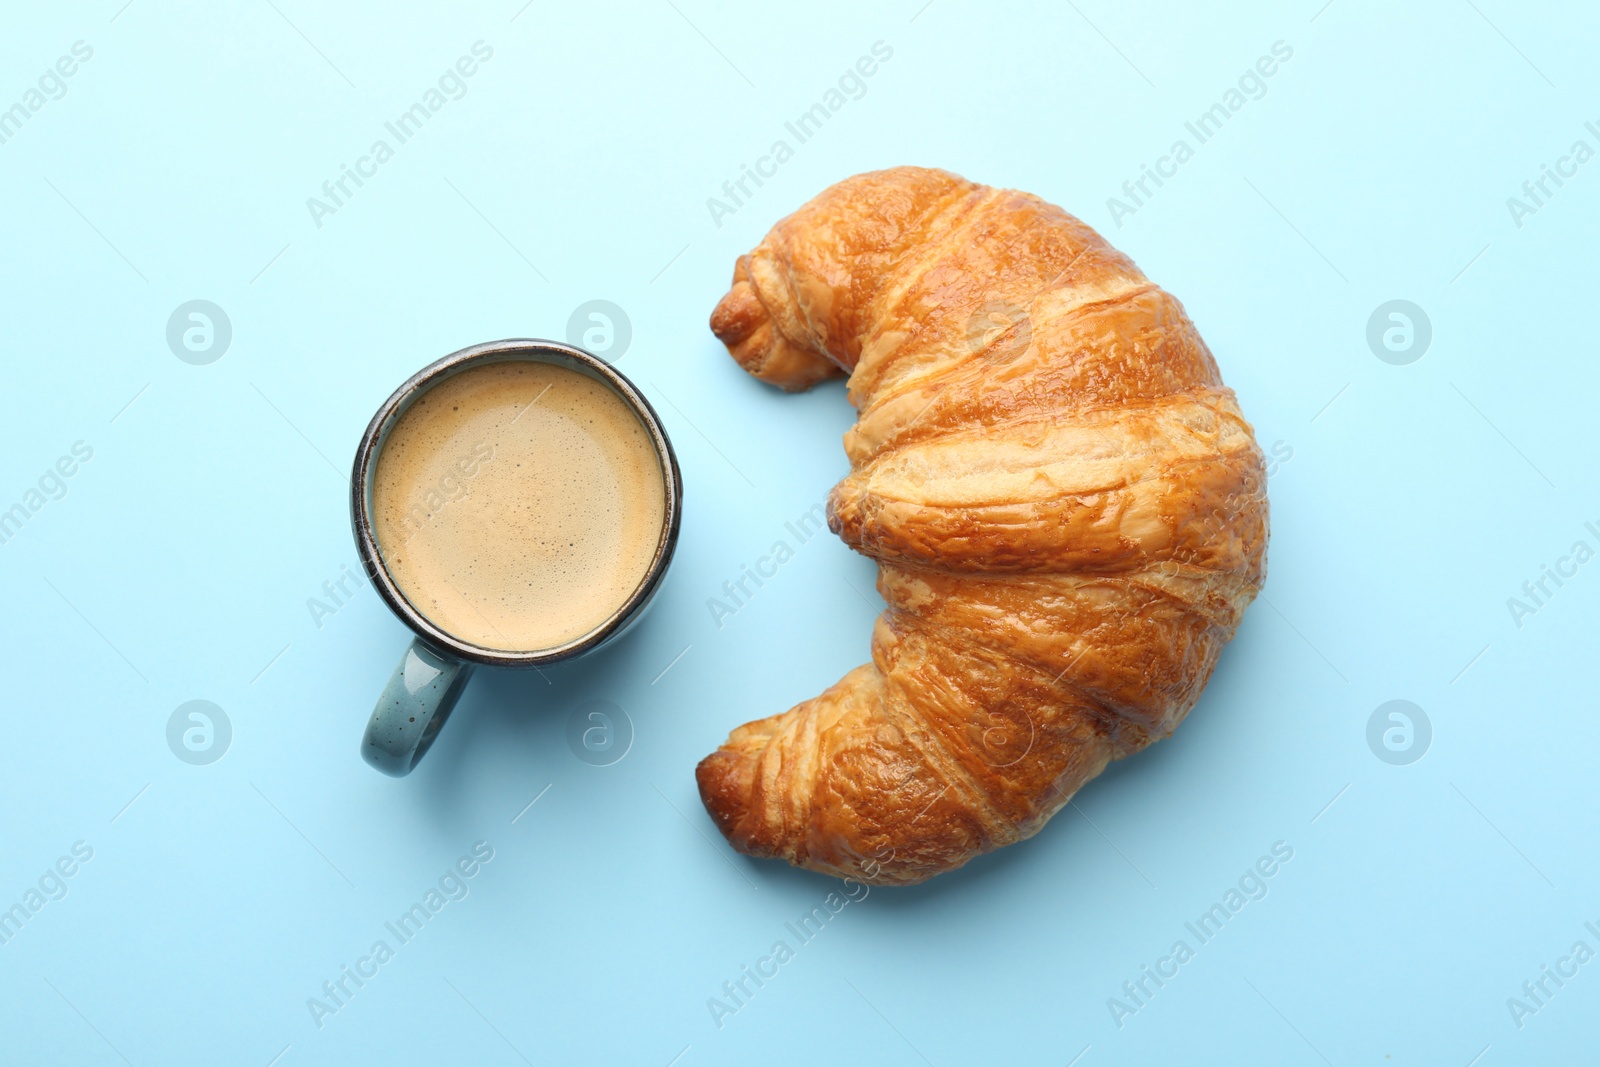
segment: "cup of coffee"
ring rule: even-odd
[[[513,339],[472,346],[442,358],[405,381],[375,414],[359,443],[352,478],[352,523],[361,563],[384,601],[416,635],[380,696],[362,741],[362,756],[378,770],[397,777],[407,775],[432,744],[477,665],[531,669],[582,656],[618,637],[641,617],[659,587],[675,550],[681,519],[681,476],[671,444],[654,410],[627,377],[582,349],[549,340]]]

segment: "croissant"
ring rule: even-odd
[[[1170,734],[1195,703],[1264,577],[1268,533],[1263,454],[1184,308],[1085,223],[1030,194],[978,185],[941,170],[904,167],[856,176],[834,185],[775,226],[736,266],[732,287],[712,313],[711,329],[748,373],[792,392],[843,373],[859,420],[843,440],[853,470],[829,495],[828,526],[849,545],[879,562],[878,588],[888,606],[874,625],[871,662],[790,711],[741,726],[696,769],[701,798],[715,823],[737,851],[876,885],[913,884],[1032,835],[1109,763]]]

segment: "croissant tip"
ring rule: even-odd
[[[695,775],[701,800],[708,814],[721,833],[732,842],[732,832],[742,816],[745,793],[741,786],[729,755],[725,750],[720,749],[700,761],[696,768]]]
[[[718,302],[712,312],[709,322],[710,329],[716,338],[731,349],[749,337],[766,319],[766,315],[749,282],[740,280]]]

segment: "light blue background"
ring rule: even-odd
[[[95,55],[0,151],[5,243],[0,507],[10,507],[79,439],[95,454],[0,552],[5,674],[0,908],[15,902],[80,839],[95,855],[0,952],[0,1059],[26,1064],[733,1063],[1555,1063],[1593,1055],[1600,962],[1589,963],[1519,1029],[1505,1003],[1600,921],[1593,655],[1600,563],[1590,563],[1519,629],[1505,603],[1597,521],[1593,319],[1600,161],[1516,227],[1505,202],[1600,119],[1593,9],[1577,4],[1335,2],[985,5],[971,0],[776,6],[698,0],[613,5],[95,1],[9,7],[0,39],[0,107],[82,39]],[[1186,303],[1265,445],[1293,449],[1271,478],[1271,577],[1191,718],[1174,738],[1106,773],[1033,840],[914,890],[878,890],[843,911],[719,1030],[706,1006],[838,883],[732,854],[698,805],[691,769],[736,725],[814,695],[868,655],[874,567],[829,536],[813,540],[719,630],[705,603],[846,472],[839,437],[853,419],[838,383],[790,398],[746,378],[705,329],[735,261],[778,218],[842,176],[907,162],[1032,191],[1086,218]],[[367,588],[318,627],[306,602],[355,561],[343,475],[368,416],[406,374],[461,345],[506,336],[563,336],[572,309],[597,297],[626,308],[635,336],[619,365],[656,401],[676,444],[688,488],[678,559],[647,622],[603,654],[539,674],[479,672],[442,741],[411,779],[383,779],[356,756],[363,721],[408,635]],[[314,225],[305,203],[480,38],[494,59],[336,214]],[[1294,56],[1145,206],[1117,227],[1106,201],[1280,39]],[[1295,858],[1120,1030],[1106,1005],[1280,839]],[[337,1014],[316,1025],[306,1005],[479,840],[495,858]],[[715,226],[705,204],[880,39],[894,56],[744,207]],[[580,763],[564,741],[572,709],[598,698],[624,707],[637,733],[629,755],[609,768]],[[1394,297],[1422,305],[1435,334],[1420,362],[1392,367],[1366,347],[1368,315]],[[1368,715],[1394,697],[1425,708],[1435,736],[1419,763],[1391,767],[1367,748]],[[235,337],[216,364],[181,363],[163,336],[172,309],[200,297],[226,309]],[[167,717],[191,698],[224,707],[235,735],[219,763],[190,767],[167,748]]]

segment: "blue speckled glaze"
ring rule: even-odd
[[[380,696],[362,742],[362,757],[371,765],[386,774],[396,777],[406,776],[427,751],[451,713],[475,665],[431,649],[419,639],[414,639],[404,654]]]

